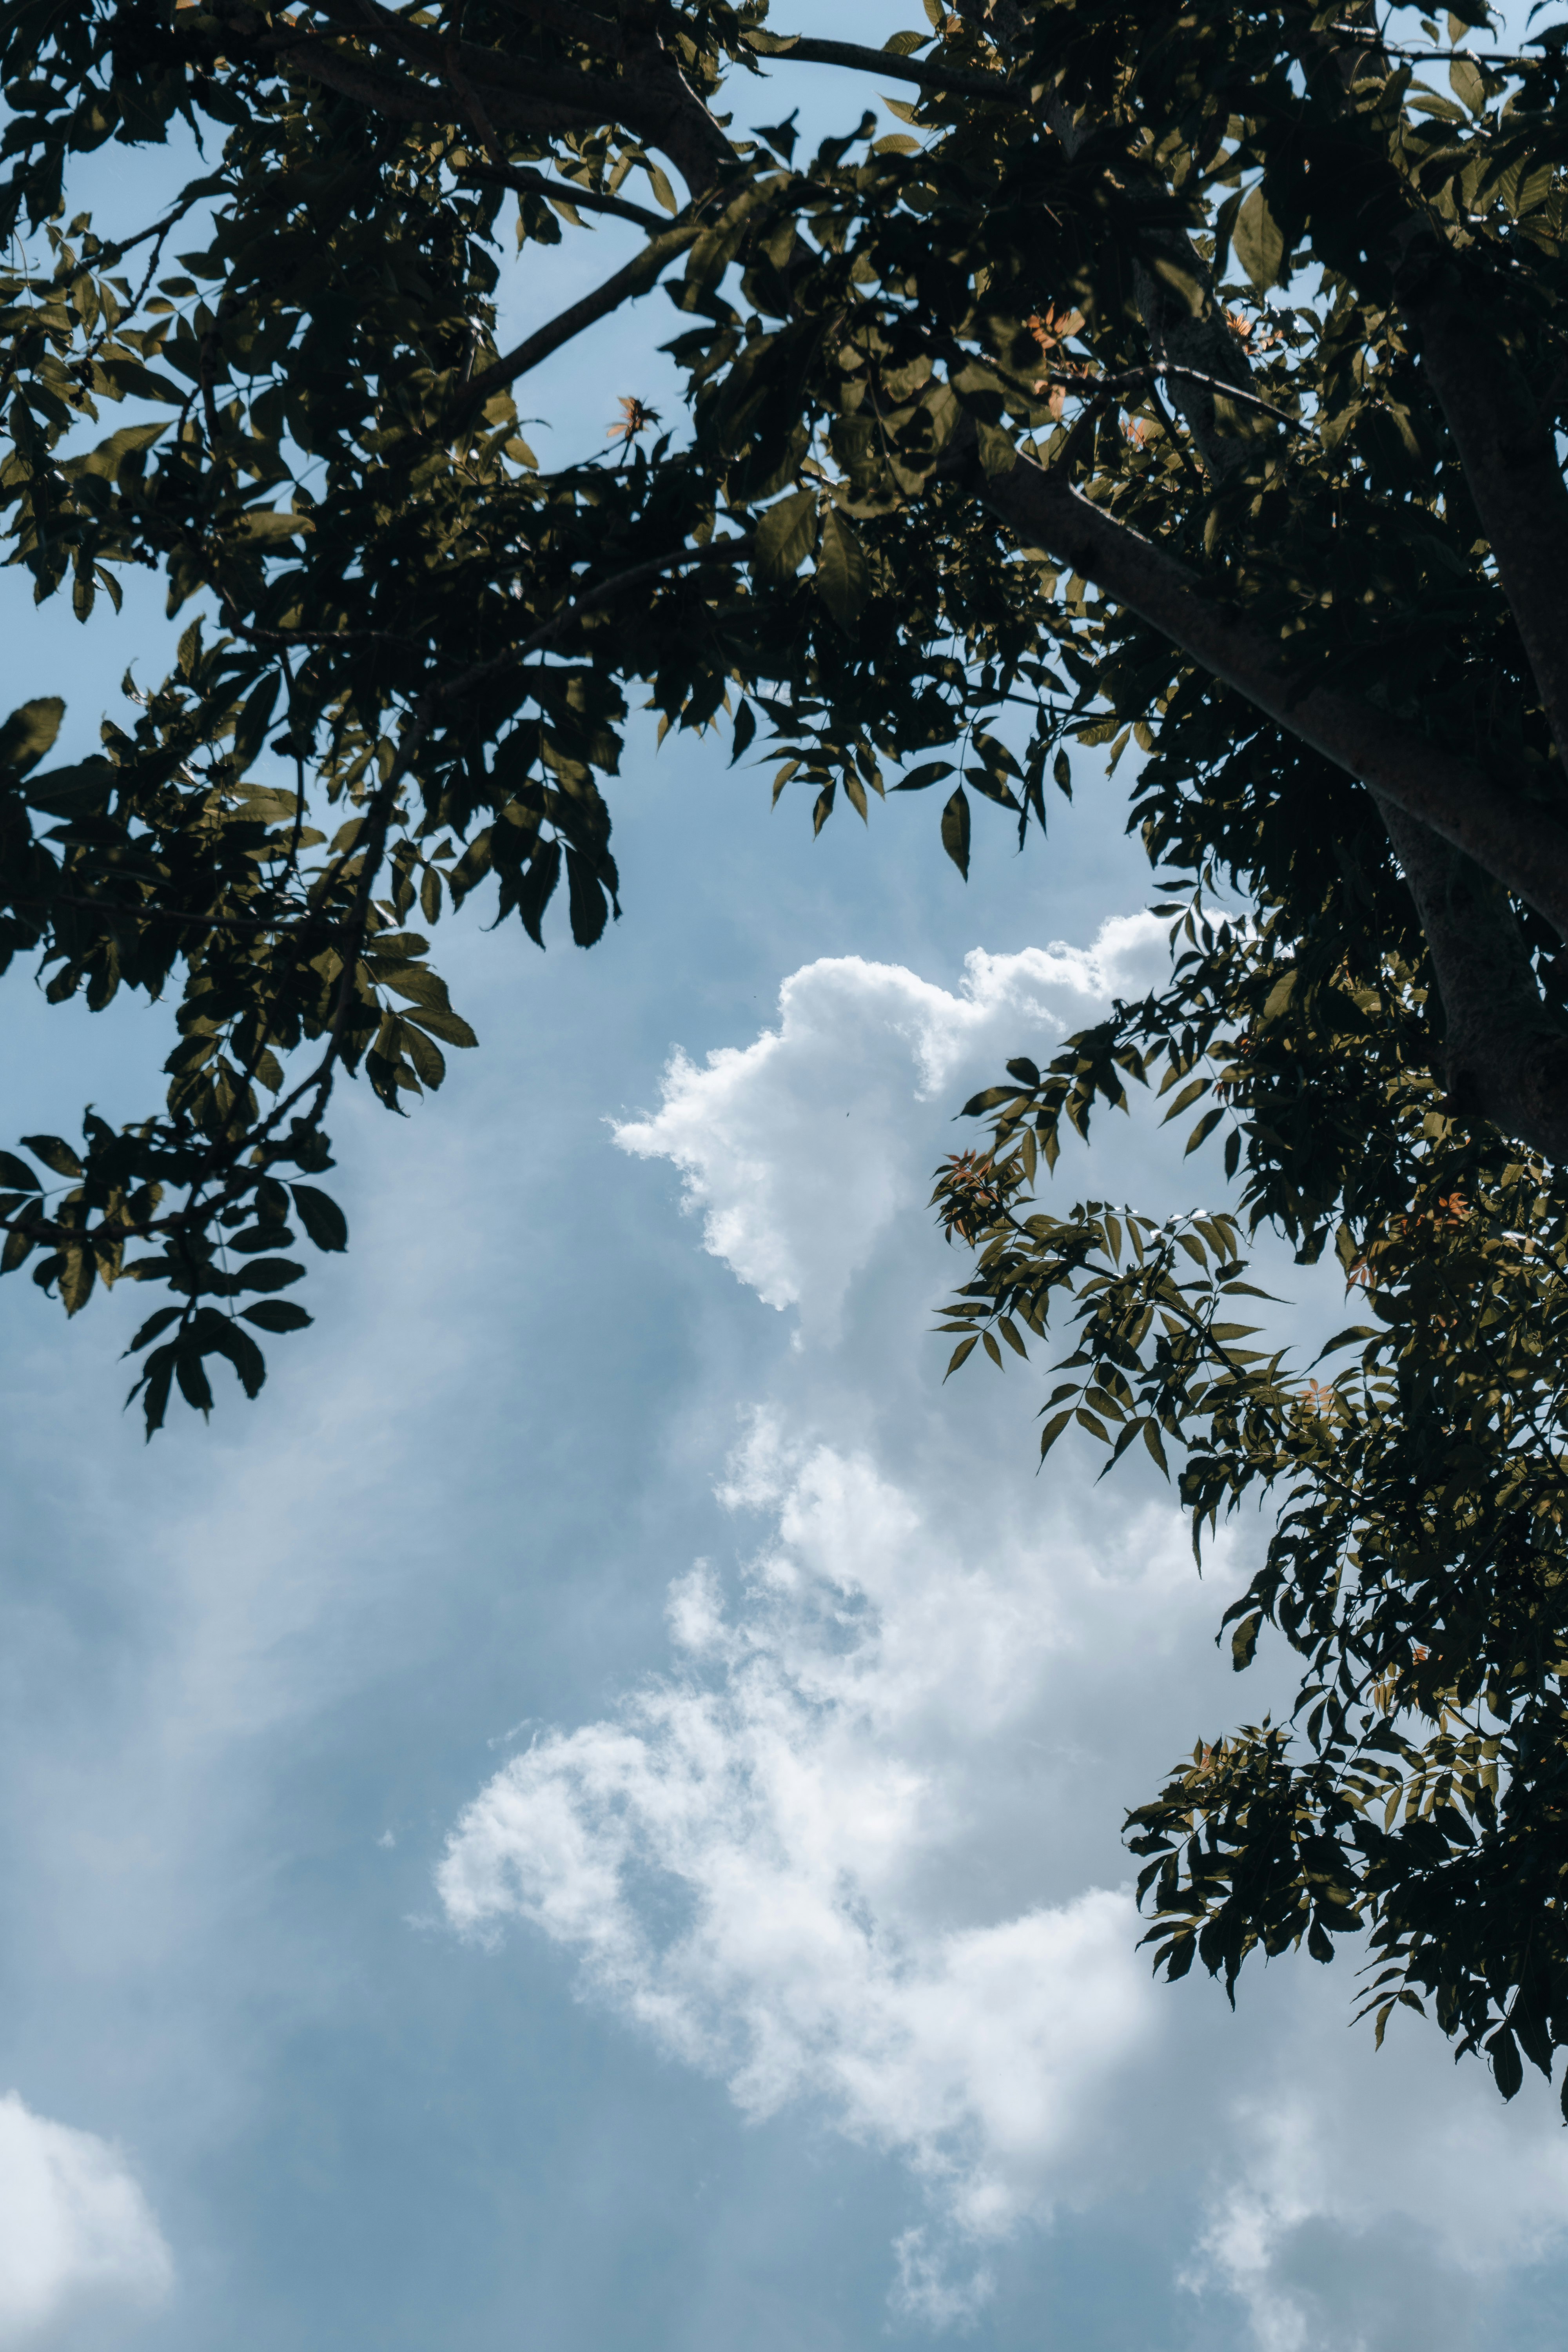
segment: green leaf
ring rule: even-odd
[[[303,1276],[305,1268],[286,1258],[268,1256],[248,1259],[234,1276],[237,1291],[258,1290],[267,1292],[287,1287]]]
[[[49,772],[33,780],[23,795],[28,807],[68,823],[103,809],[119,782],[119,771],[109,760],[94,757],[75,765]]]
[[[23,1136],[20,1139],[24,1147],[54,1173],[68,1178],[79,1178],[83,1172],[82,1163],[71,1147],[59,1138],[49,1135]]]
[[[1522,2065],[1512,2029],[1505,2023],[1488,2038],[1485,2046],[1492,2060],[1493,2073],[1499,2090],[1505,2101],[1510,2101],[1522,2085]]]
[[[65,713],[65,702],[58,697],[47,697],[26,702],[12,712],[0,730],[0,767],[16,778],[25,775],[53,746]]]
[[[1232,233],[1232,242],[1236,255],[1255,288],[1263,293],[1282,281],[1287,251],[1283,234],[1270,211],[1261,184],[1249,192],[1237,213]]]
[[[0,1150],[0,1187],[9,1190],[38,1192],[42,1190],[41,1182],[35,1171],[25,1162],[10,1152]]]
[[[241,772],[249,769],[261,751],[282,680],[275,675],[264,680],[248,698],[237,722],[234,740],[234,756]]]
[[[349,1229],[342,1211],[331,1197],[318,1188],[306,1184],[296,1184],[289,1187],[295,1209],[309,1238],[318,1249],[327,1252],[343,1251],[348,1247]]]
[[[70,477],[88,475],[112,481],[119,478],[128,458],[139,457],[170,429],[167,425],[147,425],[121,427],[83,457],[68,461],[64,470]]]
[[[793,577],[812,551],[817,537],[817,494],[812,489],[795,491],[768,509],[760,519],[755,532],[752,570],[760,579],[781,582]]]
[[[1479,69],[1468,58],[1458,58],[1450,63],[1449,73],[1450,87],[1472,116],[1479,117],[1485,114],[1487,104],[1485,88]]]
[[[127,1396],[127,1406],[141,1392],[143,1396],[145,1434],[148,1441],[157,1429],[163,1425],[177,1353],[176,1343],[169,1342],[154,1351],[142,1373]]]
[[[1292,966],[1275,983],[1269,992],[1263,1008],[1262,1020],[1265,1025],[1278,1019],[1289,1006],[1294,995],[1300,976],[1299,968]]]
[[[423,1085],[429,1088],[438,1088],[447,1075],[445,1060],[433,1040],[410,1017],[403,1024],[403,1043],[410,1062]]]
[[[954,773],[954,762],[941,760],[924,762],[915,768],[891,788],[897,792],[922,791]]]
[[[608,901],[592,864],[574,848],[567,847],[566,855],[569,891],[570,925],[574,943],[585,948],[595,944],[603,934],[609,918]],[[469,1044],[478,1042],[463,1024]],[[462,1042],[455,1036],[450,1042]]]
[[[405,1017],[406,1021],[416,1024],[436,1037],[460,1049],[474,1049],[479,1041],[467,1021],[447,1008],[422,1004],[409,1009]]]
[[[865,604],[868,590],[868,569],[864,551],[852,524],[835,508],[829,507],[823,517],[815,577],[819,594],[836,624],[847,634],[852,635]]]
[[[941,836],[943,848],[967,881],[969,866],[971,823],[969,803],[962,784],[954,793],[943,809],[941,824]]]
[[[240,1309],[244,1318],[269,1333],[285,1334],[307,1328],[313,1320],[307,1312],[293,1302],[280,1299],[265,1299]]]
[[[178,1347],[174,1360],[174,1372],[182,1395],[194,1409],[201,1411],[205,1419],[210,1414],[214,1400],[211,1388],[200,1355],[188,1344]]]
[[[88,1246],[71,1246],[61,1252],[58,1283],[58,1293],[68,1317],[74,1317],[86,1304],[95,1285],[97,1268],[93,1251]]]
[[[163,1331],[180,1320],[184,1310],[179,1305],[157,1310],[141,1325],[127,1349],[123,1352],[127,1355],[137,1353]]]
[[[1262,1621],[1260,1613],[1254,1612],[1245,1617],[1233,1633],[1231,1644],[1233,1666],[1238,1672],[1246,1669],[1253,1661]]]

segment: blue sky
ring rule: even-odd
[[[482,1045],[406,1123],[350,1097],[334,1120],[353,1252],[312,1273],[316,1328],[275,1349],[265,1395],[141,1444],[118,1359],[138,1302],[110,1298],[71,1327],[27,1285],[1,1286],[0,1798],[0,2345],[76,2352],[461,2347],[461,2352],[828,2352],[873,2343],[1161,2352],[1454,2352],[1560,2336],[1568,2161],[1551,2097],[1532,2081],[1511,2110],[1414,2021],[1379,2054],[1348,2029],[1351,1973],[1298,1961],[1255,1973],[1234,2019],[1208,1982],[1155,1989],[1134,1943],[1120,1817],[1184,1747],[1268,1703],[1272,1663],[1236,1684],[1210,1635],[1258,1539],[1246,1522],[1196,1581],[1173,1507],[1150,1471],[1100,1487],[1069,1446],[1033,1475],[1037,1376],[974,1368],[945,1391],[931,1309],[960,1271],[921,1207],[955,1108],[1011,1052],[1037,1051],[1161,958],[1142,856],[1121,837],[1124,794],[1081,763],[1079,800],[1023,857],[985,826],[965,890],[920,798],[826,828],[706,743],[639,741],[614,802],[626,918],[591,954],[454,923],[439,953]],[[71,1132],[85,1099],[128,1118],[154,1100],[164,1029],[156,1009],[51,1010],[13,973],[0,1037],[7,1130]],[[88,738],[130,657],[156,667],[165,633],[140,582],[121,621],[34,614],[13,574],[5,603],[11,697],[58,689]],[[660,397],[658,297],[528,399],[592,442],[622,391]],[[1056,1179],[1162,1209],[1221,1191],[1140,1119]],[[900,15],[865,5],[854,32],[880,39]]]

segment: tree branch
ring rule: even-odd
[[[449,57],[453,55],[465,79],[484,85],[487,109],[500,123],[507,121],[509,101],[515,97],[532,108],[539,100],[567,109],[587,121],[614,121],[623,113],[629,92],[615,77],[597,75],[531,58],[523,61],[508,58],[504,51],[459,41],[449,42],[399,17],[374,0],[358,0],[367,37],[382,42],[407,60],[443,79],[450,79]]]
[[[500,163],[470,163],[453,168],[456,178],[500,184],[519,193],[538,193],[550,200],[629,221],[651,232],[662,232],[668,225],[668,216],[618,197],[579,188],[573,184],[522,166]]]
[[[1521,54],[1468,48],[1418,47],[1390,42],[1373,28],[1370,38],[1367,26],[1341,21],[1331,21],[1322,27],[1323,31],[1351,36],[1360,47],[1373,48],[1384,56],[1412,61],[1448,62],[1470,61],[1505,68],[1519,68],[1542,61]]]
[[[637,257],[597,288],[497,360],[462,387],[458,404],[461,412],[469,413],[495,391],[516,381],[598,320],[608,316],[626,301],[650,290],[666,265],[696,241],[705,225],[689,221],[660,232]]]
[[[1039,93],[996,76],[970,74],[861,44],[753,32],[744,35],[748,47],[771,60],[811,62],[869,72],[937,94],[952,93],[1009,105],[1028,107],[1038,103]]]
[[[583,128],[606,121],[620,121],[668,155],[694,196],[704,192],[733,152],[720,128],[690,89],[654,29],[647,38],[633,39],[624,27],[615,51],[623,69],[617,76],[603,76],[536,59],[515,60],[498,49],[445,41],[392,14],[376,0],[358,0],[370,33],[429,71],[450,79],[452,59],[470,91],[482,89],[484,110],[498,129],[540,129],[549,112],[556,115],[555,129]]]
[[[1084,499],[1061,472],[1020,457],[1009,470],[975,484],[987,503],[1025,544],[1047,547],[1284,728],[1405,814],[1422,822],[1540,912],[1568,939],[1568,829],[1538,806],[1501,793],[1482,770],[1365,701],[1301,678],[1281,657],[1278,642],[1223,598],[1211,583]]]
[[[1540,409],[1496,337],[1480,325],[1496,305],[1496,293],[1469,290],[1446,256],[1424,253],[1412,257],[1398,289],[1403,307],[1419,333],[1422,364],[1454,436],[1467,485],[1488,538],[1565,771],[1568,774],[1568,635],[1563,598],[1568,583],[1568,495],[1556,453],[1552,418]]]
[[[1552,1014],[1542,997],[1528,948],[1505,890],[1430,828],[1374,792],[1373,795],[1415,903],[1428,948],[1444,1015],[1443,1049],[1449,1115],[1484,1119],[1554,1160],[1568,1160],[1568,1025]]]
[[[1046,368],[1042,380],[1078,393],[1081,397],[1110,398],[1129,391],[1145,390],[1159,381],[1189,382],[1205,387],[1211,393],[1257,409],[1308,438],[1317,438],[1310,425],[1247,388],[1173,362],[1157,362],[1149,367],[1127,370],[1110,374],[1094,374],[1083,370]]]
[[[624,570],[588,593],[544,625],[517,648],[470,667],[437,690],[436,699],[444,702],[520,664],[555,640],[576,620],[613,601],[616,596],[683,566],[740,562],[750,557],[755,546],[754,534],[740,534],[697,548],[678,550]]]

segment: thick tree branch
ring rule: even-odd
[[[1230,604],[1212,584],[1082,496],[1061,472],[1020,457],[1010,469],[977,485],[988,504],[1025,544],[1047,548],[1290,732],[1398,809],[1431,828],[1544,916],[1563,938],[1568,938],[1568,829],[1535,804],[1502,793],[1483,771],[1368,702],[1301,678],[1281,656],[1279,642]]]
[[[458,78],[469,91],[482,94],[483,110],[498,130],[538,128],[542,109],[559,110],[563,128],[620,122],[669,157],[694,196],[705,192],[733,153],[723,133],[689,86],[659,36],[658,26],[625,23],[614,43],[597,43],[597,54],[622,68],[618,74],[600,74],[538,59],[511,58],[500,49],[447,40],[395,15],[376,0],[358,0],[368,35],[449,83]]]
[[[225,45],[272,59],[284,69],[333,89],[389,120],[410,122],[434,122],[460,112],[441,87],[389,70],[318,34],[264,33],[251,10],[232,0],[221,15]],[[592,128],[605,117],[589,104],[555,102],[542,95],[531,100],[509,92],[496,118],[508,129],[548,136]],[[359,26],[361,37],[368,37],[368,28]]]
[[[1423,253],[1413,257],[1399,284],[1403,306],[1419,334],[1422,362],[1455,438],[1468,490],[1495,556],[1500,577],[1540,691],[1555,743],[1568,775],[1568,493],[1557,456],[1552,418],[1537,405],[1486,320],[1496,293],[1469,291],[1447,256]]]
[[[280,66],[353,100],[388,119],[410,122],[429,120],[432,110],[428,87],[405,76],[390,74],[320,37],[268,44]],[[247,44],[259,48],[259,41]]]
[[[1442,1003],[1447,1108],[1456,1117],[1483,1119],[1556,1161],[1568,1160],[1568,1026],[1552,1014],[1542,998],[1529,950],[1506,891],[1461,853],[1375,792],[1373,797],[1418,912]]]
[[[408,61],[446,80],[450,79],[450,59],[454,58],[465,80],[483,88],[487,109],[500,123],[506,120],[509,100],[515,97],[531,108],[541,100],[568,109],[587,121],[613,121],[626,113],[626,100],[633,94],[616,79],[537,60],[515,60],[500,50],[453,40],[419,28],[372,0],[359,0],[366,37],[381,42]]]

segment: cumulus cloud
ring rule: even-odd
[[[924,2211],[892,2244],[890,2303],[904,2320],[940,2329],[973,2324],[1020,2230],[1143,2195],[1163,2200],[1190,2250],[1170,2289],[1202,2297],[1215,2340],[1279,2352],[1476,2352],[1493,2338],[1500,2281],[1560,2242],[1568,2221],[1568,2161],[1546,2099],[1504,2110],[1479,2065],[1455,2071],[1441,2038],[1407,2021],[1381,2055],[1344,2028],[1353,1960],[1248,1969],[1236,2019],[1206,1983],[1154,1987],[1138,1937],[1119,1822],[1194,1738],[1270,1704],[1267,1664],[1237,1689],[1209,1641],[1257,1535],[1232,1529],[1194,1578],[1184,1520],[1169,1499],[1057,1455],[1048,1484],[1030,1479],[1026,1433],[1037,1395],[1016,1380],[966,1397],[960,1444],[935,1349],[909,1344],[931,1318],[931,1233],[917,1209],[957,1090],[1159,976],[1161,928],[1143,917],[1106,928],[1092,950],[971,956],[958,992],[857,958],[811,963],[783,984],[778,1022],[748,1046],[669,1066],[660,1110],[616,1134],[628,1151],[672,1160],[705,1220],[704,1243],[771,1306],[796,1307],[811,1348],[757,1377],[773,1384],[718,1486],[738,1532],[732,1565],[698,1562],[668,1586],[669,1663],[595,1722],[541,1731],[486,1784],[452,1832],[439,1881],[448,1921],[485,1940],[524,1922],[574,1958],[584,1988],[692,2066],[720,2077],[752,2119],[799,2102],[909,2167]],[[1127,1175],[1123,1129],[1097,1190]]]
[[[754,1428],[723,1490],[733,1507],[772,1510],[773,1528],[732,1609],[705,1564],[676,1581],[669,1601],[678,1670],[636,1691],[614,1717],[540,1738],[496,1775],[456,1827],[439,1878],[448,1917],[474,1932],[521,1916],[577,1954],[591,1984],[690,2063],[723,2075],[742,2111],[760,2118],[803,2096],[823,2101],[850,2136],[901,2154],[926,2185],[948,2230],[974,2243],[997,2238],[1077,2187],[1111,2082],[1149,2039],[1155,2008],[1126,1889],[1092,1885],[998,1918],[973,1919],[953,1884],[956,1858],[987,1831],[965,1763],[1039,1723],[1049,1669],[1081,1663],[1078,1609],[1052,1605],[1059,1563],[1050,1544],[975,1563],[953,1558],[911,1498],[860,1459],[823,1445],[791,1450],[765,1420]],[[904,2301],[929,2313],[964,2294],[917,2234],[900,2246]]]
[[[953,993],[903,968],[850,957],[820,959],[786,978],[780,991],[778,1024],[745,1047],[712,1051],[700,1066],[678,1051],[663,1075],[661,1108],[650,1118],[616,1124],[616,1141],[631,1154],[669,1159],[684,1176],[686,1207],[703,1213],[705,1245],[773,1308],[797,1307],[807,1331],[832,1336],[848,1287],[879,1235],[929,1191],[928,1170],[900,1150],[910,1102],[939,1103],[946,1112],[961,1069],[980,1067],[992,1076],[1009,1055],[1045,1048],[1104,1009],[1114,995],[1135,995],[1161,977],[1166,963],[1165,927],[1151,914],[1110,919],[1087,950],[1064,944],[1003,956],[972,950],[960,990]]]
[[[63,2340],[59,2332],[108,2305],[144,2310],[161,2302],[174,2281],[170,2252],[147,2200],[117,2151],[101,2138],[32,2113],[14,2091],[0,2098],[0,2346],[17,2347]]]

